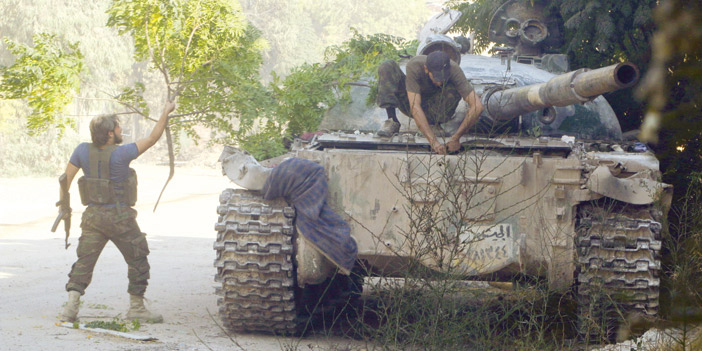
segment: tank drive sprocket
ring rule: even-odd
[[[638,206],[612,201],[584,203],[578,207],[577,233],[576,241],[578,270],[577,275],[578,329],[580,337],[612,341],[619,327],[631,313],[636,313],[643,317],[654,317],[658,314],[661,264],[659,260],[661,224],[654,206]]]

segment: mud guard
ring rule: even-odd
[[[668,194],[672,186],[664,183],[653,180],[638,173],[628,178],[618,178],[613,175],[607,166],[598,166],[592,173],[587,182],[586,185],[590,190],[598,194],[620,201],[637,205],[646,205],[651,204],[659,200],[667,201]]]
[[[295,258],[297,265],[297,282],[298,286],[303,287],[309,284],[320,284],[326,279],[332,276],[338,268],[340,273],[347,274],[343,268],[338,266],[331,260],[326,257],[314,244],[310,242],[301,235],[297,235],[295,239],[296,243],[296,251]]]

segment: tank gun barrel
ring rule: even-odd
[[[609,66],[592,70],[585,68],[565,73],[554,77],[547,82],[502,90],[487,94],[486,99],[487,113],[493,120],[504,121],[509,120],[523,114],[554,106],[565,106],[587,102],[602,94],[633,86],[639,80],[639,72],[637,67],[630,63],[620,63]]]

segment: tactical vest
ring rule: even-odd
[[[89,163],[90,177],[82,176],[78,181],[79,191],[82,204],[86,206],[91,205],[119,205],[134,206],[137,199],[137,179],[135,170],[130,167],[128,176],[126,180],[122,182],[114,182],[110,180],[110,159],[111,155],[117,147],[116,145],[108,145],[101,151],[91,143],[89,146]]]

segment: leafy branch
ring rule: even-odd
[[[70,43],[53,34],[40,33],[33,36],[34,46],[30,47],[5,39],[8,50],[16,57],[14,64],[8,67],[0,66],[0,99],[26,99],[28,104],[32,111],[28,118],[28,130],[30,134],[35,135],[48,130],[49,126],[56,126],[61,133],[66,127],[75,128],[75,121],[70,118],[61,118],[62,113],[72,100],[72,96],[79,90],[80,82],[79,77],[83,70],[83,56],[78,47],[79,43]]]

